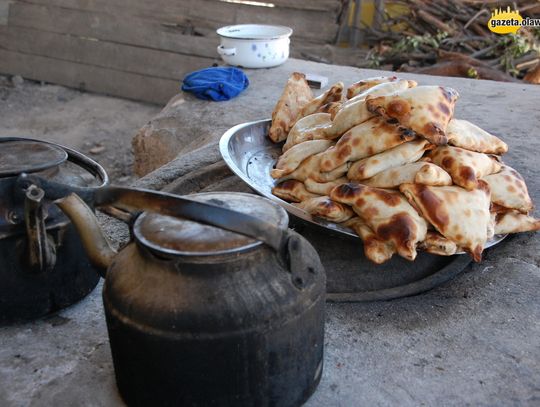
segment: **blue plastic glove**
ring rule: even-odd
[[[182,90],[193,93],[197,98],[205,100],[224,101],[228,100],[236,96],[249,86],[249,81],[246,75],[240,69],[232,67],[213,67],[192,72],[186,76],[183,80]]]

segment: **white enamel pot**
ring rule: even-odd
[[[245,24],[241,25],[226,26],[218,29],[216,33],[220,36],[221,44],[216,48],[224,62],[230,65],[248,68],[264,68],[278,66],[285,62],[289,56],[289,51],[290,37],[293,31],[291,28],[283,26],[264,25],[256,24]]]

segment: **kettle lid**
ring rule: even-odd
[[[68,154],[60,147],[49,143],[32,140],[15,140],[11,139],[3,140],[0,139],[0,177],[4,177],[16,175],[24,172],[29,173],[36,172],[51,168],[59,165],[67,160]]]
[[[228,254],[246,251],[262,244],[261,242],[243,235],[193,221],[153,213],[145,212],[136,219],[133,228],[133,233],[136,240],[143,245],[158,253],[183,256],[204,256]],[[288,215],[282,207],[265,198],[250,194],[235,192],[212,192],[190,195],[188,198],[248,214],[270,223],[283,230],[288,228]]]

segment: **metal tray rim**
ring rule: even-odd
[[[250,187],[258,193],[283,207],[292,215],[319,227],[321,227],[337,233],[344,234],[354,238],[359,238],[358,235],[351,230],[319,218],[316,219],[302,210],[279,198],[272,194],[258,188],[253,183],[243,170],[238,167],[229,152],[229,147],[231,140],[238,130],[254,125],[271,121],[271,119],[262,119],[260,120],[243,123],[235,126],[226,131],[221,138],[219,143],[219,147],[222,157],[230,169]]]

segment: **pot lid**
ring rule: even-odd
[[[137,241],[147,247],[159,253],[184,256],[204,256],[237,253],[251,249],[263,243],[243,235],[193,221],[171,217],[149,212],[145,212],[138,217],[133,227],[134,236]],[[190,195],[188,198],[226,208],[250,215],[267,222],[283,230],[288,228],[288,215],[284,209],[267,199],[255,195],[235,192],[213,192]]]
[[[36,172],[51,168],[59,165],[67,160],[68,154],[60,147],[49,143],[31,140],[12,140],[2,141],[0,138],[0,177],[14,176],[23,172],[29,173]]]

